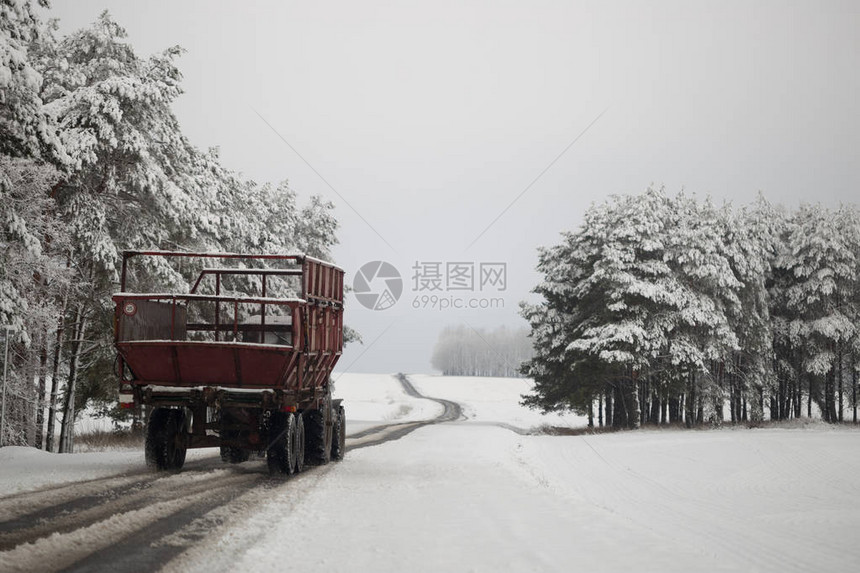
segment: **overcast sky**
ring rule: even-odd
[[[429,372],[431,351],[442,326],[465,323],[475,327],[524,326],[517,307],[537,281],[536,247],[558,242],[560,232],[577,227],[588,204],[618,193],[639,193],[651,184],[742,204],[759,192],[782,204],[856,202],[860,181],[860,79],[860,2],[737,2],[467,1],[215,2],[54,0],[52,14],[59,17],[63,33],[88,25],[106,7],[123,27],[142,56],[179,44],[188,51],[181,59],[185,92],[174,108],[186,134],[198,147],[220,146],[224,164],[260,182],[288,179],[300,195],[321,194],[334,202],[341,226],[334,258],[348,273],[348,282],[366,261],[387,260],[403,274],[404,290],[398,304],[386,310],[367,310],[350,295],[346,321],[361,332],[365,345],[348,348],[338,368],[361,372]],[[414,309],[416,298],[431,292],[413,290],[414,263],[460,263],[507,263],[507,289],[500,292],[441,291],[443,298],[501,298],[505,308],[493,310]]]

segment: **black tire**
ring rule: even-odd
[[[293,460],[295,473],[299,473],[304,470],[305,460],[305,430],[304,417],[300,412],[295,415],[296,429],[294,443],[294,451]]]
[[[295,462],[293,458],[295,443],[296,423],[295,418],[291,413],[279,412],[272,412],[269,421],[269,441],[267,449],[267,460],[270,473],[290,474],[294,470]]]
[[[331,451],[331,459],[335,461],[339,461],[343,460],[345,453],[346,424],[345,411],[344,406],[339,406],[336,411],[336,416],[334,424]]]
[[[315,409],[313,410],[308,410],[304,412],[305,437],[305,463],[311,465],[322,465],[326,464],[330,461],[331,447],[326,435],[326,420],[323,411]]]
[[[187,453],[183,435],[185,428],[185,410],[160,407],[154,409],[149,419],[145,444],[145,457],[147,465],[158,471],[169,471],[182,469]]]

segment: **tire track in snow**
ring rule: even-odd
[[[98,478],[54,484],[23,492],[0,497],[0,513],[4,518],[0,523],[0,532],[10,528],[7,523],[18,517],[34,514],[40,510],[50,516],[52,511],[71,511],[97,503],[100,498],[108,497],[130,489],[139,488],[165,478],[172,474],[154,473],[150,468],[143,469]],[[201,471],[215,470],[224,467],[218,455],[190,461],[185,464],[183,471],[187,474],[194,470]]]
[[[443,412],[438,416],[430,420],[414,422],[404,422],[374,427],[351,435],[347,437],[347,452],[358,449],[380,445],[391,441],[400,439],[420,428],[441,423],[458,421],[463,418],[462,407],[458,403],[448,400],[425,396],[416,389],[405,374],[400,373],[395,376],[407,395],[414,398],[428,400],[438,403],[443,407]]]
[[[66,533],[104,521],[117,514],[143,509],[155,503],[175,500],[209,491],[213,488],[240,486],[256,478],[246,474],[224,476],[225,470],[220,470],[209,476],[205,475],[199,480],[195,474],[190,474],[191,480],[172,479],[180,476],[171,476],[141,484],[132,484],[114,489],[102,497],[89,496],[80,500],[45,508],[21,517],[0,523],[0,552],[50,535]]]
[[[233,464],[214,471],[181,473],[144,480],[138,492],[125,495],[113,490],[88,508],[45,518],[45,507],[37,511],[33,520],[28,523],[21,518],[16,519],[20,526],[3,533],[3,550],[0,555],[3,571],[144,571],[157,570],[214,530],[224,526],[232,526],[242,515],[252,513],[275,492],[284,487],[296,490],[303,480],[319,479],[336,466],[311,467],[295,476],[270,476],[266,464],[248,464],[247,468]],[[66,488],[74,491],[75,484],[68,484]]]
[[[253,514],[281,487],[287,484],[295,491],[303,481],[318,479],[334,466],[311,468],[303,473],[290,477],[259,477],[243,489],[230,484],[217,485],[210,495],[195,501],[164,518],[150,522],[134,534],[90,554],[64,569],[62,573],[98,573],[108,568],[112,571],[153,571],[162,569],[174,559],[211,537],[217,537],[220,530],[231,528],[244,516]]]
[[[219,503],[237,486],[234,482],[220,485],[207,485],[206,490],[190,493],[183,491],[183,495],[169,500],[155,500],[143,507],[115,514],[87,526],[62,533],[58,532],[18,545],[13,549],[0,553],[0,560],[7,571],[53,571],[74,570],[77,563],[88,565],[90,570],[132,571],[151,570],[148,566],[141,567],[140,557],[147,553],[148,545],[145,532],[160,522],[165,523],[174,516],[182,514],[186,510],[208,504]],[[86,559],[119,543],[123,540],[133,541],[135,548],[126,554],[126,560],[115,563],[109,561],[98,564],[88,563]]]
[[[135,571],[159,569],[182,557],[215,531],[231,527],[273,495],[283,495],[285,486],[295,490],[305,481],[322,479],[334,465],[307,468],[304,473],[287,478],[269,476],[265,464],[223,464],[218,456],[190,461],[180,474],[154,473],[148,469],[95,479],[49,486],[0,498],[0,562],[11,571]],[[407,395],[438,402],[444,411],[432,420],[391,424],[368,429],[350,436],[347,451],[378,445],[401,438],[422,427],[459,420],[463,416],[461,406],[453,401],[427,397],[419,393],[404,374],[397,377]]]

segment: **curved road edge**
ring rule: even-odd
[[[463,416],[461,405],[453,401],[425,396],[417,390],[405,374],[400,373],[395,376],[407,395],[415,398],[429,400],[440,404],[443,408],[443,412],[438,416],[430,420],[411,422],[405,422],[374,427],[347,437],[347,452],[367,447],[375,446],[401,438],[420,428],[441,423],[459,421]]]

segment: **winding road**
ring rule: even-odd
[[[187,462],[181,474],[153,473],[148,470],[43,488],[0,498],[0,571],[55,571],[78,572],[101,571],[127,572],[150,571],[163,567],[218,529],[227,527],[240,516],[250,513],[284,488],[295,491],[297,496],[336,468],[336,464],[309,468],[303,473],[289,477],[269,475],[265,463],[224,464],[216,454]],[[424,421],[381,425],[347,436],[347,451],[379,445],[399,439],[424,426],[455,421],[463,416],[458,403],[422,396],[404,374],[396,376],[409,396],[436,401],[444,408],[438,417]]]

